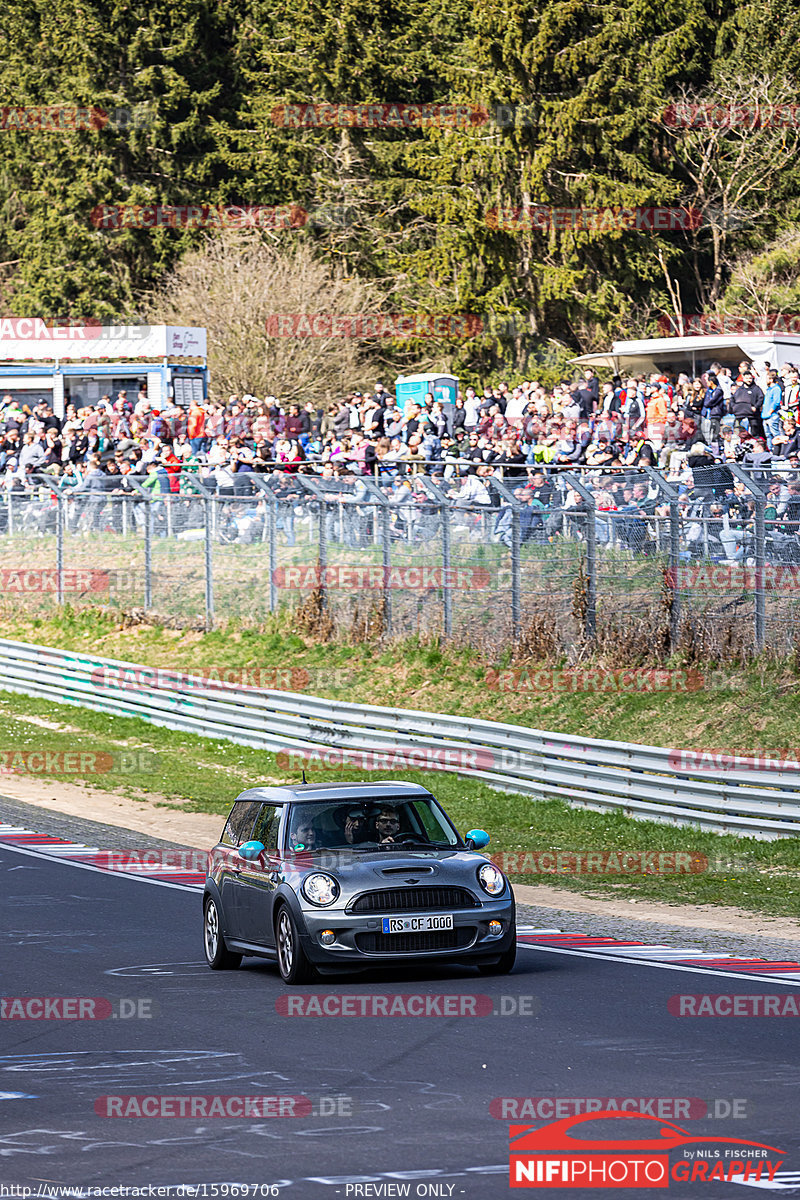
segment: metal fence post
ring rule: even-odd
[[[586,609],[584,623],[584,635],[587,641],[593,642],[596,637],[597,573],[596,532],[596,507],[593,492],[575,475],[566,472],[563,477],[567,483],[577,491],[587,506],[586,545],[586,572],[587,580]]]
[[[392,629],[391,565],[391,513],[387,498],[374,481],[365,477],[364,482],[370,494],[379,506],[380,514],[382,558],[383,577],[384,633],[391,637]],[[375,523],[377,532],[377,519]]]
[[[755,567],[756,573],[755,612],[755,640],[756,650],[759,654],[764,649],[766,632],[765,587],[764,571],[766,563],[766,541],[765,518],[766,498],[763,492],[755,497]]]
[[[756,654],[763,651],[765,643],[765,582],[764,573],[766,562],[766,538],[765,519],[766,495],[762,487],[756,485],[739,464],[728,463],[731,472],[745,487],[754,498],[755,504],[754,552],[755,562],[755,590],[754,637]]]
[[[144,607],[147,612],[152,606],[152,543],[153,521],[153,505],[148,498],[146,502],[144,529],[144,552],[145,566],[144,589]]]
[[[205,571],[205,627],[207,631],[213,628],[214,616],[213,569],[211,538],[211,516],[210,505],[214,502],[208,497],[202,498],[204,517],[204,549]]]
[[[319,532],[318,563],[320,598],[321,609],[326,609],[328,604],[326,579],[327,575],[328,556],[327,533],[327,500],[323,497],[319,497]]]
[[[442,501],[440,507],[442,526],[443,595],[444,636],[449,639],[452,635],[452,601],[451,578],[451,534],[449,516],[449,508],[446,501]]]
[[[679,573],[680,551],[680,516],[677,500],[669,500],[670,543],[669,566],[672,597],[670,616],[670,644],[672,649],[677,648],[680,632],[681,608],[681,599]]]
[[[421,475],[417,477],[428,494],[436,503],[439,510],[442,527],[443,606],[444,637],[449,638],[452,633],[452,590],[451,567],[451,534],[449,518],[449,504],[448,499],[444,492],[426,475]]]
[[[519,640],[521,628],[521,526],[520,514],[521,506],[505,480],[492,476],[489,482],[505,501],[511,510],[512,517],[511,538],[511,602],[512,638],[515,643]]]
[[[273,495],[268,501],[269,541],[270,602],[270,611],[275,612],[278,601],[277,590],[277,578],[276,574],[277,562],[276,530],[277,524],[277,497]]]
[[[64,533],[63,525],[64,521],[63,508],[63,496],[57,492],[56,497],[57,508],[56,513],[56,571],[57,605],[63,605],[64,601],[63,571]]]
[[[679,572],[680,550],[680,517],[678,509],[679,494],[676,488],[665,480],[656,469],[646,464],[641,464],[641,468],[669,503],[670,547],[668,577],[670,584],[671,596],[670,619],[670,650],[677,649],[680,631],[680,587]]]

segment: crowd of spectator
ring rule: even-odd
[[[724,466],[737,461],[763,479],[777,505],[773,518],[800,507],[800,486],[785,477],[800,467],[800,375],[796,366],[760,371],[744,360],[735,371],[715,363],[695,378],[650,374],[601,381],[589,367],[582,379],[547,388],[535,381],[464,389],[453,403],[441,403],[431,394],[402,410],[381,382],[370,392],[354,391],[328,408],[251,395],[158,409],[143,390],[135,397],[122,391],[91,406],[67,405],[62,419],[43,401],[29,406],[7,394],[0,403],[0,483],[7,492],[32,492],[46,475],[52,488],[105,500],[115,494],[187,495],[194,479],[217,496],[234,497],[253,495],[253,474],[267,474],[281,495],[293,495],[299,474],[318,479],[322,487],[347,489],[370,475],[390,496],[422,495],[413,478],[424,473],[445,488],[462,507],[501,506],[490,480],[502,478],[525,504],[522,536],[552,538],[565,528],[565,512],[580,511],[581,497],[558,480],[563,471],[583,467],[594,491],[600,542],[611,537],[612,522],[603,513],[667,513],[660,497],[624,475],[645,465],[659,469],[680,490],[685,517],[699,500],[712,526],[723,503],[739,505],[744,520],[753,501]],[[492,537],[511,543],[510,512],[494,514]],[[726,556],[745,554],[747,546],[737,543]]]

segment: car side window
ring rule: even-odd
[[[233,806],[222,834],[221,842],[227,845],[237,847],[250,839],[250,832],[257,813],[261,806],[259,801],[236,801]]]
[[[270,851],[278,849],[278,831],[282,809],[273,805],[263,804],[253,827],[251,839],[262,842],[266,849]]]
[[[441,841],[443,831],[446,832],[447,841],[452,845],[456,844],[454,836],[444,821],[438,822],[428,803],[422,802],[414,802],[411,806],[416,817],[430,840],[435,841]]]

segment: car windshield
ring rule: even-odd
[[[368,799],[293,805],[288,826],[288,849],[292,851],[343,850],[445,849],[458,847],[461,843],[457,832],[432,797],[415,797],[411,798]]]

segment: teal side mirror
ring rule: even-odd
[[[466,835],[465,839],[468,849],[473,850],[479,850],[486,846],[490,840],[490,836],[486,831],[479,829],[472,829]]]
[[[255,840],[243,844],[238,851],[239,857],[245,860],[250,861],[258,859],[260,855],[264,852],[265,848],[264,844],[259,841]]]

